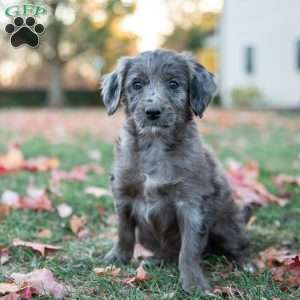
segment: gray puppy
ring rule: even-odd
[[[201,256],[204,250],[222,251],[241,263],[247,255],[248,241],[244,228],[244,221],[232,199],[230,187],[221,168],[211,152],[201,141],[192,114],[201,117],[205,109],[216,93],[216,85],[212,74],[208,72],[189,55],[161,49],[160,50],[144,52],[133,58],[121,58],[115,70],[104,77],[102,88],[103,101],[110,115],[116,111],[121,102],[124,104],[127,118],[117,144],[117,153],[111,181],[111,186],[119,219],[118,234],[118,241],[111,251],[104,257],[107,263],[119,262],[126,263],[132,258],[134,245],[137,240],[146,248],[152,251],[159,260],[167,262],[178,261],[181,282],[184,290],[189,291],[195,288],[205,291],[211,289],[200,265]]]

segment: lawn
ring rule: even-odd
[[[49,122],[38,130],[36,124],[40,115],[47,116],[47,111],[5,111],[0,113],[0,151],[4,151],[10,142],[19,142],[25,157],[54,156],[58,158],[62,169],[68,170],[77,165],[94,163],[101,164],[105,171],[102,175],[90,173],[84,182],[62,182],[61,187],[61,195],[49,194],[54,207],[63,202],[69,204],[76,215],[85,217],[90,233],[89,238],[81,240],[71,232],[68,219],[61,219],[56,212],[38,212],[14,210],[5,218],[0,221],[0,246],[8,246],[16,238],[28,241],[41,242],[61,246],[62,250],[44,258],[32,251],[24,248],[10,247],[10,260],[0,268],[0,282],[4,282],[12,272],[28,272],[38,268],[46,268],[52,271],[57,278],[71,287],[71,299],[224,299],[220,296],[208,297],[196,292],[192,295],[185,294],[178,284],[178,272],[176,266],[161,266],[147,265],[146,268],[152,279],[134,287],[122,284],[117,277],[97,276],[92,268],[104,266],[101,257],[112,246],[112,228],[116,225],[109,221],[109,217],[113,212],[112,198],[106,196],[99,198],[83,193],[87,186],[98,186],[107,188],[108,175],[113,159],[113,144],[106,142],[113,140],[117,131],[91,130],[92,126],[110,129],[116,123],[119,127],[120,121],[115,119],[105,119],[105,125],[101,120],[101,113],[93,111],[68,111],[59,113],[59,127],[65,129],[63,137],[49,134],[49,127],[57,125],[56,119],[52,123],[55,113],[49,112]],[[208,115],[199,125],[205,139],[215,150],[219,158],[224,162],[230,157],[242,162],[253,160],[260,165],[260,179],[273,193],[277,192],[274,183],[274,177],[280,173],[295,175],[300,173],[300,128],[299,115],[268,113],[226,113],[211,110]],[[257,257],[258,253],[269,246],[284,247],[300,252],[300,238],[299,234],[300,222],[300,187],[289,187],[290,201],[285,207],[271,205],[254,209],[256,221],[251,227],[250,234],[253,246],[253,257]],[[223,257],[205,257],[203,264],[209,278],[214,285],[237,288],[241,293],[227,299],[300,299],[300,288],[282,291],[267,272],[253,276],[231,267],[229,262]],[[18,172],[0,177],[0,195],[8,189],[24,194],[29,185],[48,188],[50,173]],[[122,268],[121,278],[134,274],[138,263],[133,264]],[[46,228],[52,231],[51,238],[38,238],[38,231]],[[94,161],[90,154],[92,150],[101,152],[102,158],[100,162]],[[66,122],[81,122],[78,128],[74,125],[70,131]],[[96,209],[99,205],[107,210],[101,216]],[[18,117],[19,127],[14,124],[14,116]],[[11,125],[6,127],[5,118],[10,119]],[[53,299],[43,295],[37,299]],[[26,119],[26,125],[19,120]]]

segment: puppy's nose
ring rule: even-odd
[[[159,118],[161,113],[161,111],[159,109],[149,108],[145,110],[145,112],[147,116],[147,118],[151,120],[155,120]]]

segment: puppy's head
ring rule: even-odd
[[[160,49],[160,50],[144,52],[133,58],[124,58],[120,59],[115,70],[111,73],[104,76],[102,87],[102,95],[103,101],[109,114],[113,114],[117,109],[122,101],[125,105],[127,115],[133,119],[139,129],[143,130],[152,129],[161,130],[170,128],[176,124],[179,124],[191,118],[191,112],[200,117],[201,117],[205,109],[216,93],[216,86],[213,75],[206,71],[204,67],[196,62],[193,57],[187,54],[181,54],[166,50]]]

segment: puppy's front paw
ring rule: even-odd
[[[211,288],[207,280],[202,273],[203,272],[198,272],[196,273],[191,271],[190,273],[186,274],[180,276],[180,280],[182,287],[186,292],[190,293],[195,289],[197,289],[205,293],[209,293],[211,290]]]
[[[131,257],[131,255],[126,253],[122,253],[117,247],[114,247],[105,255],[104,260],[105,264],[109,265],[110,264],[118,263],[122,264],[126,264],[130,261]]]

